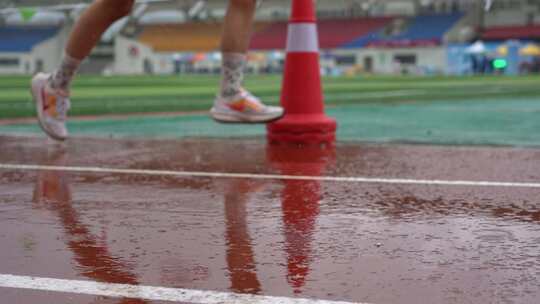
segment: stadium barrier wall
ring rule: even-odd
[[[63,29],[58,32],[56,36],[35,45],[30,52],[0,52],[0,60],[18,60],[19,64],[18,65],[0,66],[0,75],[30,75],[40,71],[50,71],[60,64],[63,52],[63,48],[67,34],[66,30]]]

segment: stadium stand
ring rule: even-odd
[[[405,24],[404,29],[394,34],[392,29],[388,35],[388,28],[371,33],[354,41],[346,46],[348,48],[357,48],[367,46],[394,47],[409,47],[418,46],[441,45],[445,34],[463,17],[463,13],[454,13],[450,14],[422,15],[416,17],[411,20],[409,24]]]
[[[0,27],[0,52],[19,53],[26,53],[31,52],[34,46],[55,36],[61,28],[57,27],[30,27],[26,26],[24,27],[6,26],[4,27]]]
[[[367,35],[375,29],[384,27],[394,19],[390,17],[381,17],[375,18],[369,18],[345,20],[324,20],[320,22],[319,33],[321,46],[327,49],[338,48],[360,37]]]
[[[139,36],[140,42],[151,47],[154,51],[161,52],[204,51],[213,51],[218,49],[220,40],[221,27],[218,23],[201,23],[146,25]],[[390,17],[381,17],[379,18],[343,19],[335,20],[320,20],[319,25],[319,36],[321,48],[326,49],[339,48],[358,38],[368,34],[376,29],[381,29],[394,19]],[[260,22],[256,23],[250,49],[257,50],[269,50],[284,49],[286,43],[287,23],[282,21],[274,22]]]
[[[254,32],[251,43],[251,49],[256,50],[265,50],[280,49],[284,49],[286,44],[287,22],[275,22],[270,24],[266,27]]]
[[[493,27],[485,29],[482,35],[482,39],[487,40],[497,40],[520,39],[526,40],[535,39],[540,39],[540,25],[529,25],[527,26],[505,26]]]
[[[367,45],[396,46],[439,45],[442,41],[443,37],[463,15],[455,12],[456,14],[420,16],[414,18],[409,22],[405,19],[390,17],[381,17],[346,19],[320,20],[318,25],[320,45],[322,49],[349,48],[359,48]],[[213,51],[218,49],[220,37],[220,27],[215,23],[199,23],[152,25],[145,26],[139,37],[139,41],[151,47],[154,51],[163,52],[198,51]],[[269,50],[284,49],[286,44],[287,24],[284,20],[273,22],[260,22],[256,24],[251,44],[251,50]],[[396,20],[405,20],[402,25],[404,29],[393,35],[386,34],[390,24],[394,24]]]
[[[214,51],[219,48],[221,36],[221,24],[213,22],[194,22],[196,23],[174,24],[166,24],[150,25],[144,26],[139,36],[138,40],[142,43],[151,47],[154,51],[161,52],[169,52]],[[255,32],[267,27],[268,23],[257,23],[255,26]]]
[[[217,24],[211,23],[190,23],[186,24],[173,24],[153,25],[145,26],[139,37],[139,41],[151,47],[154,51],[161,52],[192,51],[207,51],[217,49],[219,45],[220,28]]]
[[[320,45],[322,49],[331,49],[341,47],[360,37],[364,36],[377,29],[381,29],[394,19],[390,17],[381,17],[379,18],[340,19],[338,20],[321,20],[318,25]],[[264,29],[255,33],[252,41],[251,48],[256,50],[283,49],[286,43],[287,23],[283,22],[276,22]]]

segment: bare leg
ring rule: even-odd
[[[246,61],[246,53],[248,49],[251,35],[253,21],[256,8],[256,0],[230,0],[224,23],[224,30],[222,36],[221,48],[223,56],[223,68],[221,90],[221,96],[227,98],[235,96],[240,93],[243,79],[243,72]]]
[[[61,64],[58,69],[54,71],[50,80],[50,84],[52,88],[61,90],[67,92],[74,76],[82,60],[87,57],[98,42],[102,35],[111,24],[130,13],[134,0],[97,0],[91,4],[89,8],[85,11],[75,25],[67,43],[66,52]]]
[[[222,37],[221,47],[222,53],[246,53],[249,45],[254,17],[256,8],[256,0],[230,0],[224,23],[224,29]]]
[[[102,35],[108,28],[114,22],[129,14],[135,0],[97,0],[84,12],[76,24],[70,36],[66,49],[68,55],[75,59],[82,60],[87,57],[98,42]]]

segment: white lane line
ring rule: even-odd
[[[500,182],[490,181],[440,180],[402,179],[380,178],[354,177],[311,176],[291,175],[265,174],[231,173],[207,172],[178,171],[158,170],[128,169],[121,169],[94,167],[56,166],[30,165],[14,164],[0,164],[0,169],[9,170],[53,171],[60,171],[82,173],[97,173],[138,175],[161,176],[192,177],[221,178],[235,178],[256,179],[271,180],[269,179],[282,180],[301,180],[310,181],[333,182],[364,183],[387,184],[424,185],[453,186],[490,187],[538,188],[540,188],[540,183],[530,182]]]
[[[210,291],[186,289],[145,286],[121,284],[103,283],[90,281],[72,280],[13,275],[7,274],[0,274],[0,287],[66,293],[123,298],[130,298],[146,300],[178,302],[200,304],[221,304],[225,303],[246,304],[363,304],[350,302],[320,300],[300,298],[293,298],[266,296]]]

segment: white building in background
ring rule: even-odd
[[[167,71],[155,70],[155,64],[157,60],[157,56],[152,49],[148,46],[139,42],[138,40],[125,37],[118,35],[115,41],[115,59],[112,73],[116,74],[131,75],[150,73],[156,73],[161,74],[166,72],[173,74],[169,67]]]
[[[434,47],[394,48],[387,48],[379,47],[356,49],[341,49],[333,50],[332,53],[335,57],[334,61],[338,66],[350,66],[344,70],[345,74],[353,74],[359,72],[354,68],[359,68],[359,71],[372,73],[377,74],[409,74],[416,75],[445,74],[447,67],[447,48],[443,46],[432,46]]]
[[[195,58],[198,56],[204,56],[204,60],[199,60],[189,65],[192,69],[199,71],[205,70],[208,71],[214,71],[221,67],[221,54],[215,51],[209,52],[162,51],[157,51],[153,49],[151,45],[145,44],[137,39],[125,37],[120,35],[116,37],[115,46],[115,59],[112,71],[107,71],[112,74],[127,75],[153,74],[160,75],[168,75],[178,73],[185,70],[185,65],[179,67],[179,65],[191,60],[186,58]]]

